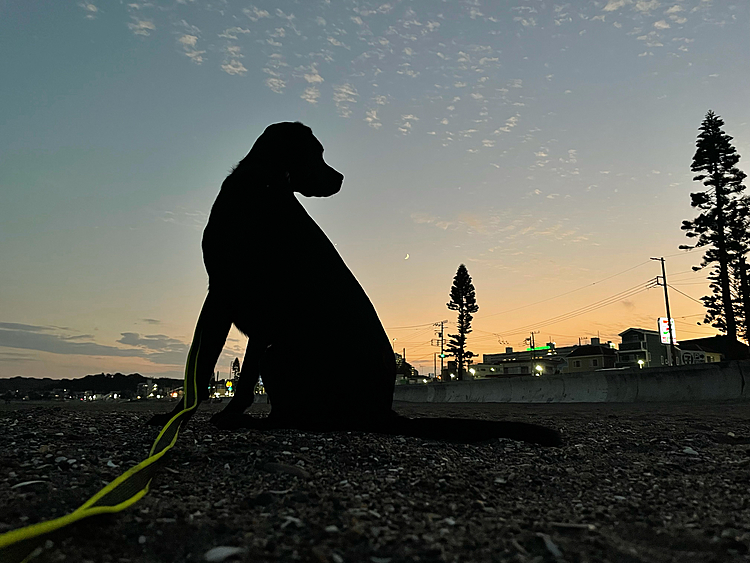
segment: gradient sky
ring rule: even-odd
[[[199,239],[223,178],[270,122],[299,120],[310,126],[326,148],[326,160],[346,175],[343,191],[330,199],[302,201],[334,243],[371,298],[394,345],[425,373],[433,370],[432,322],[457,318],[445,307],[456,268],[464,262],[473,278],[479,306],[468,347],[478,354],[522,347],[531,329],[563,346],[593,335],[619,343],[618,333],[633,325],[654,330],[665,309],[661,287],[630,294],[661,272],[652,256],[667,256],[668,282],[694,299],[706,294],[705,274],[689,272],[701,253],[680,253],[677,246],[687,242],[679,223],[695,216],[688,193],[701,189],[689,170],[699,125],[710,108],[722,117],[739,153],[750,159],[750,5],[742,0],[613,0],[570,2],[392,1],[178,1],[146,3],[99,2],[0,3],[0,376],[75,377],[104,371],[181,377],[188,345],[207,286]],[[701,325],[703,306],[674,291],[669,293],[679,339],[715,334]],[[367,361],[337,348],[337,335],[317,335],[313,318],[299,324],[299,339],[320,338],[321,360],[333,358],[355,369]],[[231,359],[244,353],[245,339],[234,329],[217,368],[226,375]],[[226,266],[240,268],[247,257],[243,240],[230,240],[237,262]],[[609,304],[581,315],[562,316],[593,304]]]

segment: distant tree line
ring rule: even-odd
[[[54,389],[67,389],[75,392],[92,391],[96,393],[106,393],[122,391],[136,391],[139,383],[144,383],[149,379],[156,383],[169,388],[174,387],[180,380],[172,378],[148,378],[138,373],[125,375],[118,372],[114,374],[101,373],[73,379],[63,379],[20,377],[0,379],[0,392],[9,391],[50,391]]]

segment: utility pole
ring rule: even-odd
[[[677,357],[675,348],[674,337],[672,326],[672,321],[668,297],[667,283],[664,257],[656,258],[651,257],[650,260],[660,261],[662,270],[662,280],[664,288],[665,303],[666,305],[667,322],[669,334],[671,357],[672,360],[671,365],[673,366],[677,365]],[[657,275],[657,284],[660,285],[659,282]]]
[[[535,346],[534,331],[532,331],[528,340],[530,344],[530,373],[533,375],[534,371],[535,349],[534,351]]]
[[[432,326],[441,327],[437,333],[438,337],[436,346],[440,346],[441,350],[440,352],[441,362],[441,367],[440,378],[442,379],[444,368],[444,360],[445,356],[444,349],[444,324],[448,322],[447,319],[436,323]]]

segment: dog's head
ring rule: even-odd
[[[250,152],[238,166],[236,172],[245,171],[258,177],[269,186],[276,187],[284,186],[307,197],[327,197],[335,194],[340,190],[344,176],[324,162],[323,146],[314,136],[311,129],[299,122],[283,122],[270,125],[256,141]]]

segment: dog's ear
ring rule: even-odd
[[[290,155],[296,152],[290,146],[293,142],[295,129],[301,127],[310,131],[307,127],[299,123],[282,122],[270,125],[264,131],[256,140],[248,154],[234,167],[228,179],[235,185],[238,181],[243,184],[250,183],[261,186],[276,185],[286,182],[290,160]]]
[[[270,125],[256,141],[248,154],[238,165],[232,173],[233,180],[244,178],[262,186],[286,187],[309,197],[326,197],[339,192],[344,176],[326,164],[323,158],[323,147],[313,134],[310,128],[299,122],[283,122]]]

